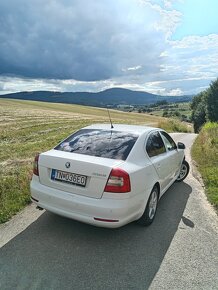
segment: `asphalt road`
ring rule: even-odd
[[[165,194],[160,201],[156,218],[154,222],[150,227],[144,228],[133,223],[119,229],[106,229],[94,227],[45,212],[24,230],[13,238],[0,249],[0,289],[83,289],[151,289],[218,289],[218,218],[206,199],[201,185],[191,174],[184,182],[174,184]],[[195,137],[195,134],[175,134],[174,138],[185,143],[187,147],[187,159],[190,160],[189,149]],[[5,229],[0,227],[0,236]],[[16,229],[16,219],[12,226]],[[4,228],[10,227],[10,223]]]

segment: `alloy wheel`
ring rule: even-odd
[[[157,205],[158,199],[158,193],[154,190],[151,194],[151,195],[149,203],[149,218],[152,220],[153,219],[156,212]]]

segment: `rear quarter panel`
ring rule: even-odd
[[[150,194],[152,189],[155,184],[159,179],[156,171],[150,160],[147,155],[144,148],[145,144],[145,139],[146,135],[142,135],[138,139],[126,161],[122,165],[122,169],[128,172],[130,176],[131,184],[131,195],[139,195],[140,199],[141,207],[144,209],[147,203]]]

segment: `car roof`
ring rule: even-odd
[[[113,124],[113,129],[111,129],[111,124],[109,123],[105,124],[95,124],[88,126],[82,129],[92,129],[109,130],[118,131],[135,133],[139,135],[144,134],[142,133],[147,133],[154,130],[161,130],[161,129],[153,127],[148,126],[136,125],[118,124]]]

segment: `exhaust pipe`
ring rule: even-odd
[[[39,210],[44,210],[42,207],[38,206],[35,208]]]

